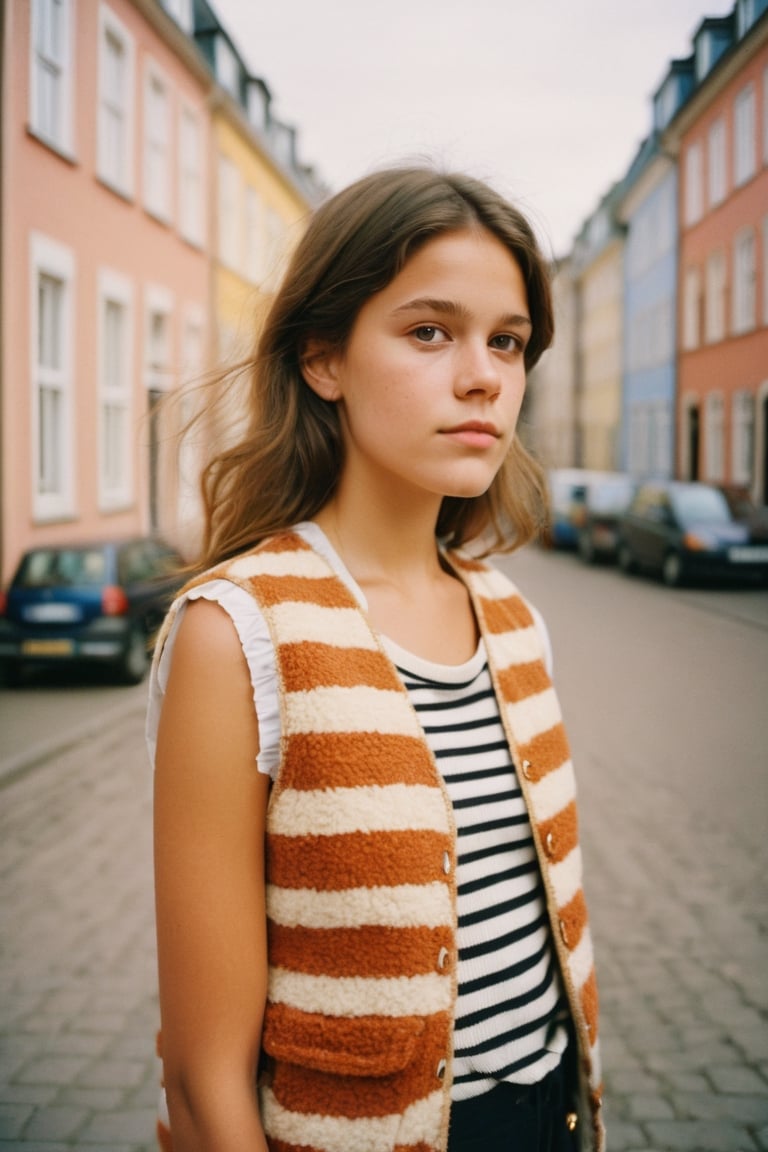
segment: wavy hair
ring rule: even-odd
[[[486,184],[467,175],[438,172],[426,167],[399,167],[370,174],[329,199],[315,212],[296,249],[264,323],[252,357],[218,379],[217,385],[229,391],[238,380],[244,385],[244,427],[234,443],[218,451],[205,466],[201,480],[205,517],[201,562],[206,567],[250,547],[271,534],[316,515],[334,493],[345,458],[337,404],[321,399],[304,381],[300,366],[308,340],[318,337],[335,350],[344,351],[359,311],[367,300],[387,286],[422,245],[439,235],[478,225],[492,233],[511,253],[523,273],[533,331],[525,351],[525,367],[531,369],[553,338],[553,313],[548,268],[526,217]],[[502,466],[485,494],[472,498],[444,497],[435,533],[451,548],[472,543],[482,554],[511,550],[533,538],[544,523],[546,502],[543,472],[516,436]]]

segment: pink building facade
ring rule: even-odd
[[[183,518],[184,488],[156,412],[163,395],[205,367],[209,340],[209,221],[206,179],[210,141],[208,94],[213,81],[190,41],[154,0],[15,0],[3,8],[2,197],[1,512],[0,537],[3,583],[8,579],[23,549],[38,544],[156,532],[177,543]]]
[[[699,87],[680,115],[667,142],[678,149],[680,242],[678,269],[678,472],[682,477],[745,486],[761,504],[768,502],[768,21],[764,16]],[[697,64],[708,49],[706,36],[717,31],[718,21],[705,21],[695,43]]]

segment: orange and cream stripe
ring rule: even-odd
[[[280,768],[267,811],[267,904],[270,969],[262,1046],[266,1058],[259,1096],[270,1149],[281,1152],[445,1152],[450,1104],[453,1017],[456,999],[456,833],[450,801],[406,691],[372,627],[349,590],[319,554],[297,534],[285,533],[192,582],[224,576],[254,594],[273,639],[280,684],[282,740]],[[500,711],[531,816],[549,902],[555,942],[578,1033],[582,1071],[591,1091],[593,1122],[585,1147],[602,1149],[594,966],[581,882],[573,771],[556,696],[543,665],[540,639],[524,601],[501,573],[461,555],[449,559],[469,588],[486,644]]]
[[[605,1143],[600,1111],[602,1091],[598,1030],[598,1001],[593,948],[582,882],[582,856],[578,841],[575,776],[559,703],[537,647],[541,643],[529,608],[505,576],[496,569],[456,554],[451,558],[457,572],[467,583],[484,637],[501,716],[529,813],[545,888],[555,944],[575,1026],[592,1120],[593,1146],[599,1150]]]

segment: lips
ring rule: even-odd
[[[500,433],[494,424],[481,421],[468,421],[444,430],[443,435],[455,442],[474,449],[487,449],[496,443],[500,438]]]
[[[499,438],[500,434],[494,424],[479,421],[468,421],[444,430],[446,434],[471,433],[475,432],[496,438]]]

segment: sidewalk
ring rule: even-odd
[[[44,1152],[76,1148],[103,1149],[112,1152],[150,1152],[152,1143],[158,1077],[153,1048],[157,1021],[151,866],[151,780],[142,738],[143,712],[133,706],[115,710],[61,736],[56,754],[43,762],[44,741],[31,750],[26,767],[14,760],[15,778],[0,792],[0,880],[4,895],[0,920],[0,1148]]]

